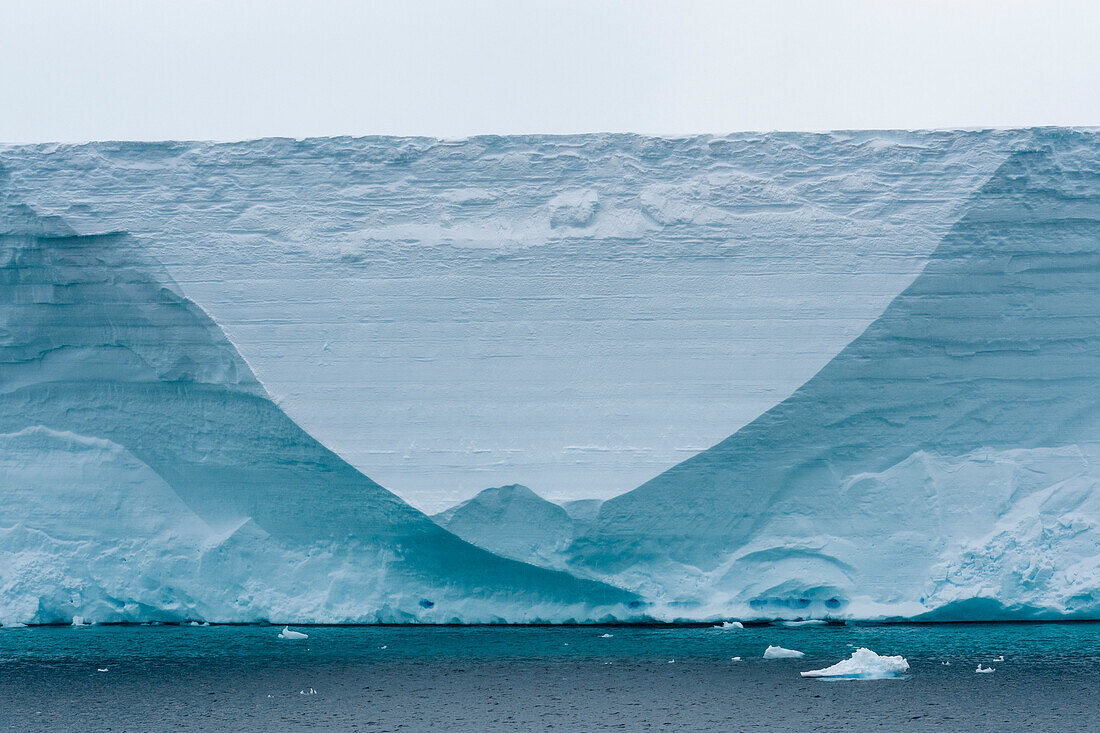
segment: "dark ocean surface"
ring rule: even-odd
[[[1100,623],[1005,624],[877,625],[787,627],[763,626],[734,630],[691,627],[300,627],[310,638],[291,642],[277,638],[280,628],[263,626],[124,626],[0,628],[0,731],[141,731],[186,730],[253,731],[352,730],[370,731],[835,730],[1100,731]],[[912,668],[902,679],[826,681],[801,677],[798,672],[832,665],[862,646],[884,655],[904,655]],[[804,651],[805,659],[766,660],[761,657],[768,644]],[[975,674],[979,662],[997,669],[992,674]]]

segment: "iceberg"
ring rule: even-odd
[[[300,632],[291,630],[287,627],[284,627],[283,630],[278,633],[277,638],[285,640],[301,640],[309,638],[307,634]]]
[[[801,672],[801,676],[806,677],[847,679],[886,679],[897,678],[909,670],[909,664],[903,656],[881,656],[866,648],[861,647],[856,650],[849,659],[844,660],[826,668]]]
[[[778,646],[769,645],[766,649],[763,655],[763,659],[781,659],[800,658],[805,656],[803,652],[785,648]]]
[[[714,613],[747,618],[895,618],[950,619],[1100,618],[1100,408],[1100,196],[1100,134],[1053,129],[1009,157],[969,201],[920,274],[865,330],[794,393],[727,439],[601,506],[595,527],[570,548],[572,566],[625,587],[645,589],[649,599],[676,605],[677,615]]]
[[[168,274],[128,234],[78,235],[58,218],[40,216],[26,205],[0,201],[0,620],[23,623],[177,621],[199,618],[217,622],[474,622],[591,621],[638,616],[641,603],[629,592],[499,557],[462,541],[345,462],[302,430],[275,403],[220,328],[194,302],[183,296]]]

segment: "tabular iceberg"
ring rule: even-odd
[[[322,447],[278,409],[220,329],[198,306],[180,295],[167,276],[126,235],[78,236],[59,222],[17,205],[3,204],[0,215],[0,623],[33,622],[173,620],[335,622],[366,621],[556,621],[630,617],[638,604],[629,592],[497,557],[460,540]]]
[[[887,617],[965,618],[1100,617],[1100,202],[1100,135],[1056,131],[1011,156],[978,192],[915,281],[866,330],[794,394],[721,443],[663,473],[634,491],[603,503],[595,528],[571,549],[576,568],[630,587],[645,588],[681,615]]]

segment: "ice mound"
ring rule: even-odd
[[[769,645],[766,649],[763,655],[763,659],[780,659],[799,658],[805,656],[803,652],[785,648],[778,646]]]
[[[744,629],[742,622],[732,621],[733,622],[727,621],[715,627],[716,628],[725,630]]]
[[[980,662],[975,671],[977,673],[981,674],[985,674],[992,673],[996,671],[996,669],[991,667],[984,667]]]
[[[896,678],[909,670],[909,665],[906,659],[901,656],[882,656],[866,648],[861,647],[854,651],[850,659],[844,660],[824,669],[806,671],[799,673],[804,677],[812,677],[846,679],[885,679]]]
[[[284,627],[284,629],[278,633],[278,638],[286,640],[300,640],[309,638],[307,634],[300,632],[291,630],[287,627]]]

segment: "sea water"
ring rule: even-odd
[[[464,731],[527,730],[866,730],[1100,730],[1100,623],[1010,623],[1002,624],[754,626],[738,629],[691,627],[290,627],[309,634],[302,640],[278,639],[282,626],[108,626],[0,628],[0,730],[434,730]],[[800,673],[846,660],[858,646],[906,658],[911,668],[900,679],[827,681],[800,677]],[[804,652],[803,658],[765,660],[762,654],[770,644]],[[978,663],[997,671],[976,675]]]

